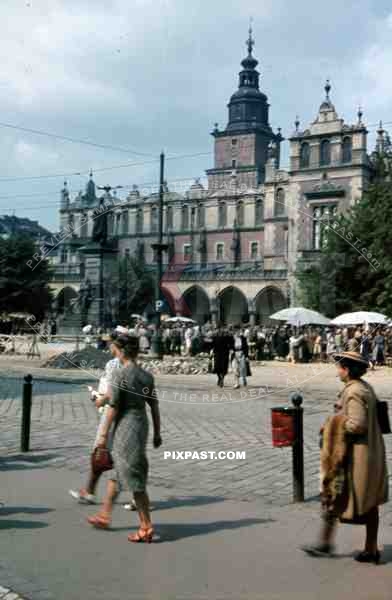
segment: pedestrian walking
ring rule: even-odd
[[[234,385],[234,389],[238,389],[240,386],[240,380],[241,378],[244,388],[247,384],[247,367],[248,355],[249,353],[247,340],[243,332],[238,328],[236,327],[234,337],[234,346],[232,356],[232,367],[235,381]]]
[[[339,377],[345,385],[335,405],[336,414],[328,419],[323,429],[321,457],[321,492],[324,520],[318,544],[302,547],[311,556],[324,557],[331,556],[333,549],[332,543],[338,520],[345,523],[362,524],[366,525],[366,538],[364,550],[354,557],[360,563],[380,563],[380,553],[378,548],[379,506],[388,501],[388,476],[384,443],[378,419],[377,404],[378,400],[373,388],[361,378],[366,372],[368,364],[359,353],[349,351],[334,355]]]
[[[224,379],[228,371],[230,353],[233,349],[234,345],[234,341],[232,336],[220,326],[217,331],[213,339],[214,370],[214,371],[218,378],[217,384],[220,388],[224,386]]]
[[[91,388],[90,392],[92,400],[100,413],[100,419],[92,451],[94,453],[102,433],[105,430],[110,398],[110,388],[112,384],[114,372],[121,367],[118,348],[114,343],[117,335],[114,331],[109,338],[110,344],[110,351],[113,358],[107,362],[102,376],[99,381],[98,390],[96,391]],[[78,490],[71,489],[68,493],[81,504],[95,504],[96,500],[95,491],[102,472],[95,471],[93,467],[93,453],[90,459],[90,469],[86,486]],[[110,448],[110,440],[108,440],[108,445]]]
[[[148,470],[148,462],[146,454],[146,447],[148,436],[148,420],[146,410],[146,403],[150,406],[153,425],[153,446],[158,449],[162,442],[160,434],[160,417],[158,401],[155,391],[153,376],[137,364],[137,359],[139,344],[136,337],[120,337],[113,342],[118,350],[121,364],[123,368],[119,369],[111,387],[111,396],[105,428],[101,433],[99,447],[106,448],[108,443],[111,425],[114,424],[112,451],[114,470],[110,472],[107,490],[102,510],[95,515],[88,518],[89,523],[100,530],[110,527],[114,502],[120,491],[127,490],[133,493],[140,521],[138,533],[127,536],[129,541],[150,543],[153,539],[154,532],[150,516],[149,499],[146,489]]]

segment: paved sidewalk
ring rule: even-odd
[[[30,600],[313,600],[348,600],[390,600],[392,585],[392,535],[390,517],[383,520],[381,541],[385,548],[384,558],[387,564],[378,567],[358,564],[352,560],[352,552],[363,544],[363,527],[341,526],[338,537],[339,558],[327,560],[310,559],[297,549],[299,545],[313,540],[318,528],[318,506],[315,502],[278,509],[260,502],[240,502],[204,495],[202,489],[193,495],[183,496],[157,488],[150,489],[154,507],[153,520],[161,538],[160,542],[147,546],[127,543],[127,532],[136,527],[136,516],[117,506],[112,531],[106,532],[92,530],[84,521],[93,509],[74,504],[66,490],[78,483],[78,475],[65,469],[39,468],[18,459],[0,471],[2,496],[7,505],[0,512],[0,582],[6,588],[15,589]]]

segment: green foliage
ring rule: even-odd
[[[308,268],[302,260],[299,265],[297,276],[299,283],[301,298],[305,304],[330,316],[334,316],[343,312],[357,310],[375,310],[392,316],[392,185],[384,179],[377,179],[359,202],[345,215],[341,215],[331,223],[326,234],[326,242],[320,253],[320,260]]]
[[[41,320],[51,306],[51,293],[49,289],[49,283],[51,276],[49,265],[46,259],[39,261],[32,258],[38,252],[34,242],[30,237],[18,235],[5,239],[0,238],[0,313],[26,312]]]
[[[119,315],[120,321],[127,322],[132,313],[142,314],[148,305],[154,303],[154,278],[152,273],[147,270],[145,262],[134,257],[130,257],[126,256],[121,258],[119,264]]]

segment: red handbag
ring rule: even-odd
[[[113,460],[110,451],[106,448],[102,448],[98,447],[94,449],[91,458],[91,464],[92,470],[94,474],[100,474],[113,468]]]

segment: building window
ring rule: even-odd
[[[216,246],[216,260],[219,261],[223,260],[224,258],[224,243],[217,243]]]
[[[327,239],[327,233],[331,219],[334,219],[337,213],[337,205],[326,205],[324,206],[318,206],[313,209],[313,250],[319,250],[324,247],[325,247]]]
[[[259,255],[259,245],[257,241],[250,243],[250,256],[251,260],[257,260]]]
[[[227,221],[227,208],[225,203],[221,201],[218,205],[218,227],[223,229],[226,225]]]
[[[301,145],[300,154],[300,168],[308,168],[310,164],[310,148],[309,143],[306,142]]]
[[[232,162],[232,168],[235,169],[236,169],[236,159],[233,159]]]
[[[127,235],[129,232],[129,215],[127,210],[122,213],[122,231],[123,235]]]
[[[136,214],[136,233],[143,233],[144,225],[144,212],[142,208],[138,208]]]
[[[108,214],[108,233],[109,235],[113,235],[114,229],[114,215],[112,211],[111,210]]]
[[[81,216],[81,222],[80,233],[80,237],[85,238],[89,237],[88,236],[88,216],[86,213],[82,213]]]
[[[158,209],[156,206],[152,206],[151,209],[151,232],[153,233],[157,233],[158,231]]]
[[[263,218],[263,204],[262,199],[258,198],[255,202],[255,225],[259,225],[262,224]]]
[[[118,212],[115,216],[116,221],[115,222],[115,234],[117,237],[120,233],[120,224],[121,214],[119,213]]]
[[[232,139],[231,142],[232,146],[236,146],[237,144],[237,139]]]
[[[173,229],[173,208],[174,207],[168,206],[166,210],[166,230],[168,231]]]
[[[189,210],[188,206],[184,205],[182,208],[182,210],[181,217],[182,215],[181,222],[181,226],[182,230],[188,230],[189,228]]]
[[[330,141],[328,140],[322,140],[320,144],[320,166],[326,166],[330,165],[331,161],[331,150]]]
[[[200,204],[198,205],[197,214],[197,226],[198,228],[202,228],[205,227],[205,209],[204,205]]]
[[[187,262],[188,261],[189,261],[192,255],[192,245],[190,244],[184,244],[183,249],[183,260]]]
[[[275,202],[275,206],[274,215],[276,216],[280,216],[285,215],[286,210],[285,203],[285,193],[283,189],[279,188],[276,193]]]
[[[342,162],[345,163],[350,163],[352,160],[352,141],[351,137],[346,137],[343,139],[342,150]]]
[[[130,250],[131,249],[127,248],[125,250],[125,258],[128,259],[130,258]]]
[[[241,201],[240,200],[237,204],[236,209],[236,216],[237,224],[240,228],[241,227],[244,225],[244,203]]]
[[[138,242],[137,246],[136,251],[137,258],[139,262],[144,262],[145,258],[145,247],[143,242]]]

